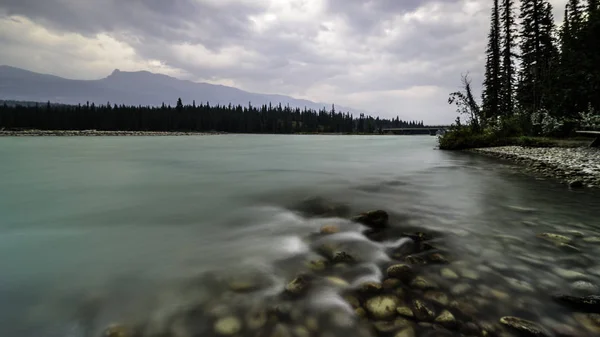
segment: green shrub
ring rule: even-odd
[[[439,148],[445,150],[460,150],[472,148],[499,146],[507,145],[505,138],[499,138],[494,132],[475,132],[469,127],[461,127],[459,128],[455,128],[445,134],[439,138]]]

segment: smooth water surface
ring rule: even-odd
[[[155,309],[158,302],[148,300],[179,282],[192,279],[206,270],[269,267],[273,261],[307,253],[300,237],[316,230],[329,220],[305,219],[291,209],[304,198],[317,196],[349,205],[354,213],[372,209],[386,209],[395,223],[433,229],[452,234],[451,253],[474,270],[479,270],[484,286],[499,287],[519,298],[522,291],[538,299],[530,318],[560,320],[560,309],[550,305],[543,295],[552,289],[566,289],[578,280],[559,272],[566,269],[581,273],[584,280],[600,286],[600,245],[592,240],[578,244],[582,252],[575,260],[536,237],[538,233],[578,231],[577,236],[600,237],[600,193],[591,190],[573,191],[553,181],[540,180],[520,173],[507,163],[463,153],[437,151],[435,136],[316,136],[220,135],[184,137],[78,137],[0,138],[0,336],[85,336],[85,319],[94,320],[94,332],[106,323]],[[274,275],[284,280],[290,276],[272,269]]]

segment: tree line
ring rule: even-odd
[[[600,127],[600,30],[600,0],[569,0],[564,10],[564,19],[560,25],[556,25],[553,15],[553,8],[549,0],[521,0],[518,18],[515,14],[518,2],[514,0],[493,0],[485,61],[485,69],[481,105],[473,98],[469,76],[463,76],[463,90],[451,94],[449,103],[457,103],[459,113],[466,114],[469,124],[475,131],[490,130],[502,130],[509,135],[527,134],[532,135],[567,135],[575,128]],[[460,117],[457,121],[460,126]]]
[[[329,110],[323,108],[318,110],[270,104],[258,106],[224,105],[212,105],[208,102],[198,104],[184,105],[180,98],[175,107],[164,104],[160,107],[148,106],[131,106],[111,104],[97,105],[88,103],[83,105],[62,105],[25,102],[0,103],[0,128],[9,129],[72,130],[141,131],[182,131],[205,132],[213,131],[235,133],[279,133],[283,134],[298,133],[380,133],[386,128],[425,128],[423,121],[403,121],[398,117],[390,119],[361,115],[356,117],[347,112],[338,112],[333,105]]]

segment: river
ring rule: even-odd
[[[189,299],[182,288],[190,282],[201,284],[206,271],[225,273],[256,273],[267,275],[273,291],[278,291],[301,267],[300,259],[314,253],[302,238],[326,224],[351,225],[339,218],[306,217],[297,211],[303,200],[316,197],[341,206],[351,214],[376,209],[387,210],[392,226],[406,226],[443,233],[445,252],[454,260],[462,280],[447,282],[448,290],[466,281],[474,293],[495,288],[496,299],[486,311],[486,320],[495,321],[502,315],[516,314],[515,303],[521,303],[518,315],[548,325],[578,326],[569,311],[553,303],[549,295],[557,291],[595,292],[600,284],[600,222],[600,193],[595,190],[571,190],[556,182],[527,176],[512,164],[471,154],[437,151],[435,136],[325,136],[217,135],[181,137],[20,137],[0,138],[0,336],[38,337],[96,336],[107,323],[166,316],[168,309]],[[355,243],[366,262],[380,263],[386,245],[374,244],[354,231],[341,240]],[[566,234],[581,252],[570,253],[537,236],[545,232]],[[378,279],[382,276],[366,264],[347,281]],[[306,304],[318,307],[336,306],[335,294]]]

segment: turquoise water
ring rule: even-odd
[[[219,135],[184,137],[78,137],[0,138],[0,322],[0,336],[85,336],[84,319],[94,320],[92,331],[109,322],[152,309],[149,298],[183,280],[189,280],[206,270],[270,262],[304,251],[298,237],[319,228],[320,223],[301,217],[290,209],[306,197],[318,196],[346,204],[355,212],[377,208],[386,210],[398,221],[453,234],[455,255],[475,266],[491,262],[513,266],[515,275],[534,286],[540,299],[538,316],[561,320],[559,309],[548,305],[542,294],[550,287],[568,287],[571,281],[554,274],[551,267],[574,268],[600,285],[597,245],[582,244],[583,256],[590,256],[591,262],[576,266],[545,246],[534,236],[540,232],[576,229],[588,237],[600,235],[600,195],[597,190],[572,191],[555,182],[524,176],[507,163],[463,153],[451,153],[435,150],[436,138],[428,136],[313,136]],[[528,263],[520,258],[529,254],[542,257],[541,263]],[[492,276],[483,279],[491,286],[499,282]]]

